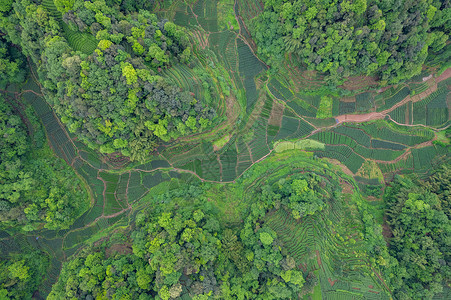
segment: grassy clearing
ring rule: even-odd
[[[322,95],[321,100],[316,116],[317,118],[324,119],[332,117],[332,105],[333,101],[332,97],[327,96],[323,96]]]
[[[304,139],[306,140],[292,141],[279,141],[274,144],[274,150],[279,153],[288,150],[324,150],[325,148],[325,144],[317,141],[309,139]]]
[[[219,29],[222,30],[228,30],[226,29],[235,30],[239,30],[239,25],[235,17],[234,6],[234,0],[222,0],[218,2],[217,3],[218,25]]]
[[[231,137],[231,135],[229,134],[227,135],[226,135],[221,138],[213,143],[213,146],[216,151],[221,149],[225,146],[224,145],[228,143]]]

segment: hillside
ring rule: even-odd
[[[0,5],[0,257],[0,299],[421,299],[448,299],[450,294],[450,139],[451,69],[449,53],[450,4],[443,0],[406,1],[364,0],[345,1],[241,0],[109,1],[13,0]]]

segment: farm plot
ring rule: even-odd
[[[191,26],[195,26],[197,23],[196,19],[189,6],[185,3],[180,3],[175,10],[175,14],[173,18],[173,22],[178,25],[186,27]]]
[[[238,65],[236,39],[236,34],[232,32],[228,31],[211,33],[209,37],[210,46],[215,53],[221,60],[224,64],[225,68],[230,72],[236,72],[238,69]]]
[[[447,104],[447,100],[450,96],[450,91],[445,92],[441,93],[436,97],[429,102],[426,107],[427,112],[426,117],[426,125],[433,126],[439,126],[449,121],[449,109]]]
[[[356,95],[356,105],[355,110],[358,112],[365,112],[369,110],[374,107],[374,99],[373,94],[369,92],[364,92],[366,93],[363,93]]]
[[[354,102],[346,102],[340,101],[339,104],[339,114],[341,115],[354,113],[356,110],[356,103]]]
[[[284,250],[295,259],[297,267],[302,270],[305,276],[310,272],[315,271],[315,274],[319,274],[322,292],[328,294],[334,292],[354,293],[363,298],[367,291],[380,295],[377,299],[388,299],[380,283],[363,275],[369,270],[366,264],[367,256],[351,254],[364,251],[364,245],[363,241],[355,237],[353,232],[348,231],[341,231],[345,228],[354,228],[360,224],[355,219],[357,213],[353,210],[347,213],[348,218],[343,218],[343,208],[335,200],[323,213],[303,217],[298,223],[283,208],[269,213],[264,220],[266,225],[276,232]],[[333,231],[330,226],[333,219],[335,224]],[[341,274],[336,273],[337,269],[343,270]],[[333,286],[328,282],[334,281]]]
[[[310,138],[326,144],[324,151],[318,151],[314,154],[320,157],[324,157],[336,159],[344,164],[354,173],[356,173],[366,159],[386,161],[392,161],[404,153],[405,146],[399,144],[378,140],[372,140],[364,131],[354,128],[344,126],[328,131],[322,131],[311,136]]]
[[[323,157],[328,158],[335,159],[339,161],[345,165],[351,172],[356,173],[360,168],[365,160],[360,156],[355,153],[349,146],[343,145],[326,145],[324,151],[315,151],[314,154],[319,157]]]
[[[279,133],[277,135],[274,140],[289,139],[294,139],[294,138],[298,139],[304,137],[313,131],[315,129],[311,125],[301,119],[297,118],[290,117],[286,115],[284,115]]]
[[[340,134],[348,136],[354,140],[359,144],[363,145],[365,147],[371,147],[371,136],[370,136],[362,130],[357,128],[345,126],[340,126],[336,128],[333,131]]]
[[[395,121],[401,124],[409,124],[409,118],[408,107],[411,106],[411,102],[409,100],[409,102],[403,105],[398,107],[389,113],[390,117]]]
[[[413,103],[413,124],[421,124],[434,126],[436,125],[440,125],[448,121],[448,110],[446,101],[448,92],[450,92],[445,88],[441,88],[436,91],[427,97],[420,101]]]
[[[266,70],[266,66],[261,63],[255,56],[250,49],[248,45],[244,43],[241,39],[237,39],[237,45],[239,64],[239,71],[240,75],[243,79],[244,86],[246,94],[247,103],[246,104],[246,112],[249,112],[256,102],[258,98],[258,93],[256,89],[255,78],[258,74],[264,70]]]
[[[262,2],[258,0],[237,0],[237,3],[236,1],[238,11],[237,14],[238,14],[244,18],[245,20],[249,20],[255,17],[261,12],[263,11],[263,7],[264,7]]]
[[[216,1],[198,0],[193,6],[193,13],[197,16],[197,20],[200,25],[207,31],[212,32],[218,32],[218,25],[217,10]]]
[[[401,101],[405,98],[410,95],[410,91],[409,87],[405,86],[400,86],[395,89],[393,87],[382,93],[378,95],[375,99],[377,108],[377,112],[379,112],[390,108]]]
[[[392,163],[378,163],[378,167],[379,167],[382,173],[387,174],[392,173],[396,173],[402,171],[406,171],[408,170],[413,171],[414,165],[414,161],[413,156],[410,154],[405,157],[405,158],[401,159],[396,162]]]
[[[443,159],[449,159],[449,153],[445,147],[438,146],[433,146],[425,147],[417,149],[412,149],[413,160],[413,164],[415,173],[421,174],[428,173],[436,167],[443,162]]]
[[[427,141],[432,139],[434,135],[432,131],[424,128],[409,128],[409,134],[395,130],[396,126],[391,126],[389,127],[387,123],[383,122],[372,122],[374,123],[358,124],[348,124],[347,126],[361,129],[365,132],[370,136],[375,139],[383,140],[405,145],[412,146],[423,143]]]

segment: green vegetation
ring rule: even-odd
[[[80,214],[86,210],[89,204],[86,191],[82,183],[69,166],[60,159],[53,156],[48,147],[44,147],[42,128],[39,121],[35,121],[35,127],[26,128],[20,117],[6,101],[0,95],[0,134],[2,138],[0,145],[0,212],[1,228],[19,226],[26,231],[32,231],[42,224],[46,228],[57,230],[68,228]],[[33,138],[27,137],[27,130],[33,130]],[[34,119],[33,110],[29,111],[29,116]]]
[[[30,246],[25,248],[18,248],[17,252],[1,253],[0,264],[0,298],[5,299],[32,299],[33,294],[39,287],[41,285],[49,263],[49,257],[42,252],[31,248]],[[8,243],[16,244],[16,240],[12,239]]]
[[[78,0],[8,0],[0,5],[0,299],[388,299],[450,299],[449,236],[450,147],[451,133],[449,112],[451,84],[449,58],[450,5],[444,0],[336,0],[318,1],[266,0],[188,0],[184,1]]]
[[[384,198],[386,203],[388,222],[394,235],[390,244],[390,253],[396,258],[391,265],[392,272],[390,276],[396,297],[400,299],[414,297],[429,298],[443,290],[442,281],[447,282],[450,277],[450,270],[445,261],[449,261],[449,251],[450,243],[448,238],[450,222],[449,201],[442,196],[449,192],[449,180],[450,176],[448,168],[444,168],[436,173],[424,187],[411,180],[397,177],[388,189]]]
[[[316,116],[316,118],[323,119],[332,117],[332,98],[327,96],[323,96],[322,95],[321,100]]]
[[[282,152],[286,150],[291,150],[295,149],[302,150],[324,150],[326,146],[322,143],[314,140],[307,139],[303,139],[295,142],[293,141],[286,141],[276,142],[274,145],[274,150],[277,152]]]
[[[378,75],[384,83],[395,83],[419,74],[429,52],[436,52],[445,47],[449,32],[447,11],[440,1],[402,1],[395,3],[391,1],[368,0],[346,1],[341,0],[320,2],[312,0],[308,1],[266,0],[264,4],[264,11],[250,23],[258,48],[258,54],[271,64],[276,65],[282,61],[284,53],[290,53],[299,57],[300,62],[305,63],[309,68],[328,74],[327,79],[334,83],[342,82],[344,77],[356,75]]]

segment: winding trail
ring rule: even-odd
[[[425,81],[433,84],[425,91],[417,95],[411,96],[410,95],[406,97],[401,101],[392,106],[392,107],[381,112],[373,112],[365,114],[348,114],[342,115],[335,117],[338,124],[346,122],[355,122],[357,123],[370,121],[374,120],[383,119],[387,116],[398,125],[407,126],[421,126],[437,131],[437,129],[432,127],[427,126],[422,124],[402,124],[394,121],[388,114],[397,108],[411,101],[414,103],[422,100],[430,95],[437,90],[437,85],[438,83],[451,77],[451,68],[447,68],[439,77],[435,78],[431,77],[429,80]]]

